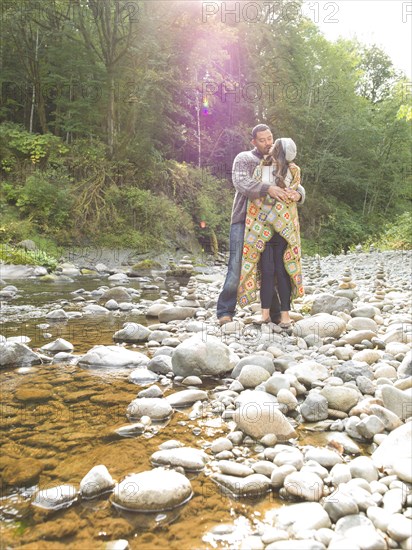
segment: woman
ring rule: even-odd
[[[274,176],[274,183],[286,190],[289,198],[286,202],[272,199],[268,196],[248,202],[240,282],[238,290],[238,302],[242,308],[256,300],[257,289],[260,289],[262,316],[260,323],[270,323],[269,309],[274,292],[278,291],[281,307],[279,326],[286,329],[291,327],[292,322],[289,315],[291,298],[303,296],[301,265],[300,231],[296,199],[296,189],[300,182],[300,168],[293,162],[297,151],[295,142],[289,138],[281,138],[276,140],[268,155],[256,169],[253,177],[272,184],[269,177]]]

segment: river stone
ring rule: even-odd
[[[386,334],[382,338],[383,342],[386,344],[393,342],[407,343],[412,341],[411,326],[406,324],[399,327],[388,327]]]
[[[132,419],[138,419],[144,416],[148,416],[153,420],[164,420],[170,417],[173,411],[171,406],[167,400],[163,398],[137,398],[128,405],[126,415]]]
[[[208,460],[208,456],[204,451],[188,447],[181,447],[177,448],[169,449],[157,451],[152,454],[150,459],[153,464],[165,465],[173,467],[180,467],[190,471],[199,471],[203,469]]]
[[[110,313],[110,311],[106,308],[97,304],[89,304],[84,307],[83,311],[85,314],[92,315],[99,315],[103,314],[105,315]]]
[[[248,435],[256,439],[260,439],[267,434],[275,434],[280,442],[296,437],[297,435],[294,429],[283,414],[277,409],[278,403],[274,396],[266,392],[254,390],[245,390],[235,402],[235,404],[240,404],[239,408],[234,412],[233,420],[237,423],[237,429],[241,430]]]
[[[190,481],[183,475],[173,470],[167,470],[163,468],[155,468],[155,469],[128,476],[116,485],[113,493],[112,502],[123,508],[135,511],[148,512],[158,512],[171,509],[181,505],[189,500],[192,495],[192,489]]]
[[[407,353],[399,366],[397,371],[397,375],[399,379],[404,378],[408,378],[406,377],[412,376],[412,350]]]
[[[373,319],[376,315],[380,314],[380,310],[376,307],[372,306],[365,305],[365,306],[358,307],[354,309],[350,313],[352,317],[364,317]]]
[[[122,347],[113,345],[113,346],[96,345],[79,360],[79,366],[90,367],[101,367],[124,368],[132,368],[147,365],[149,358],[145,355],[139,352],[128,350]]]
[[[121,272],[110,275],[108,278],[109,281],[119,281],[123,283],[127,282],[128,281],[128,277],[126,273]]]
[[[161,312],[166,309],[170,307],[170,305],[168,302],[164,301],[163,303],[154,303],[150,305],[146,313],[147,318],[148,317],[158,317]]]
[[[71,343],[66,340],[62,338],[59,338],[54,341],[43,346],[40,349],[44,351],[55,352],[69,352],[73,351],[74,347]]]
[[[326,293],[316,295],[312,305],[311,311],[311,315],[322,313],[332,314],[335,311],[345,311],[343,310],[351,311],[353,307],[353,303],[350,299],[343,297],[335,296],[331,294]]]
[[[337,463],[331,470],[330,473],[332,484],[336,487],[341,483],[345,483],[349,481],[352,477],[348,464],[341,464]]]
[[[353,514],[339,519],[335,527],[335,531],[338,535],[342,535],[347,539],[349,543],[353,543],[363,550],[387,550],[387,546],[385,541],[377,532],[372,522],[366,517],[360,514]],[[329,547],[332,548],[333,538]],[[351,544],[350,548],[354,547]]]
[[[363,438],[368,439],[372,439],[377,434],[381,433],[386,429],[383,423],[378,417],[374,415],[370,415],[363,419],[356,425],[356,429]]]
[[[378,471],[370,457],[360,456],[353,459],[349,464],[350,471],[353,478],[360,478],[364,479],[369,482],[378,480]]]
[[[400,458],[395,458],[393,462],[393,471],[397,476],[401,480],[407,483],[412,484],[412,476],[411,459],[405,458],[404,456]]]
[[[205,391],[196,389],[187,389],[168,395],[166,399],[172,407],[186,407],[191,405],[197,401],[204,401],[208,399],[208,395]]]
[[[77,501],[78,495],[77,489],[72,485],[60,485],[36,491],[33,497],[32,504],[37,507],[48,510],[57,510],[69,507],[72,504]]]
[[[151,371],[146,368],[141,367],[136,369],[135,369],[129,374],[128,379],[131,382],[137,385],[146,385],[151,384],[159,379],[159,376],[155,373]]]
[[[331,468],[337,464],[341,464],[343,461],[342,457],[335,451],[324,448],[313,447],[308,449],[305,455],[305,460],[314,460],[322,466],[326,468]]]
[[[123,302],[131,302],[131,296],[125,288],[121,287],[114,287],[107,290],[100,296],[99,300],[102,302],[106,302],[110,300],[114,300],[118,303]]]
[[[383,402],[385,407],[394,413],[400,418],[404,420],[412,415],[412,388],[403,391],[389,385],[382,385],[381,388]]]
[[[372,331],[376,333],[378,329],[378,325],[373,319],[365,317],[353,317],[347,324],[347,330],[353,330],[358,331],[367,330]]]
[[[320,338],[332,337],[337,338],[346,330],[346,322],[339,317],[327,314],[328,313],[320,313],[313,316],[305,318],[299,321],[297,321],[293,327],[293,335],[303,338],[313,334]]]
[[[403,460],[403,459],[411,461],[412,457],[412,422],[409,422],[397,428],[390,433],[373,453],[371,457],[373,462],[376,467],[391,470],[396,460]]]
[[[333,523],[335,523],[342,517],[354,514],[358,514],[359,510],[358,506],[356,502],[350,495],[346,494],[342,491],[337,490],[328,497],[325,500],[323,504],[325,511],[327,512]]]
[[[156,385],[151,385],[149,388],[139,391],[138,396],[140,398],[144,397],[155,398],[163,397],[163,391]]]
[[[305,420],[309,422],[316,422],[328,419],[328,402],[326,398],[318,393],[313,392],[309,394],[303,403],[301,404],[300,411]]]
[[[327,399],[329,408],[331,409],[335,409],[339,411],[348,412],[351,408],[357,404],[360,395],[358,391],[352,388],[345,386],[325,386],[320,393]]]
[[[165,355],[159,354],[161,355],[156,355],[149,361],[147,365],[147,369],[156,373],[165,375],[169,373],[169,372],[173,372],[172,365],[172,359],[170,355]]]
[[[397,342],[391,342],[387,344],[385,348],[385,352],[394,356],[396,356],[399,354],[403,354],[412,353],[411,346],[412,345],[408,344]]]
[[[342,336],[342,341],[346,343],[351,345],[360,344],[364,340],[370,341],[371,339],[376,337],[376,333],[370,330],[351,330],[349,333]]]
[[[172,365],[174,374],[185,377],[191,375],[206,376],[204,375],[216,376],[232,370],[232,366],[230,360],[230,351],[229,347],[220,341],[217,337],[209,336],[204,341],[200,336],[196,335],[185,340],[175,348],[172,358]]]
[[[47,319],[57,320],[66,319],[68,318],[68,316],[67,312],[62,309],[56,309],[58,310],[54,310],[46,314],[45,317]]]
[[[246,365],[255,365],[265,369],[271,376],[275,371],[274,363],[272,358],[262,355],[248,355],[239,361],[236,365],[231,374],[231,378],[238,378],[241,372],[242,368]]]
[[[164,330],[160,330],[158,329],[151,332],[150,336],[150,340],[153,341],[161,343],[164,340],[172,337],[172,333],[168,331]]]
[[[151,339],[151,331],[146,327],[137,323],[130,322],[123,324],[124,328],[116,332],[113,336],[113,340],[120,342],[133,343],[144,342]]]
[[[9,367],[13,366],[18,367],[42,363],[40,355],[32,351],[29,347],[24,344],[18,343],[7,343],[0,344],[0,367]]]
[[[196,312],[196,308],[190,307],[186,307],[173,306],[162,309],[158,315],[160,323],[167,323],[174,320],[183,320],[194,317]]]
[[[412,536],[412,523],[411,519],[406,518],[403,514],[397,513],[392,515],[389,521],[387,529],[388,534],[396,541],[402,541]]]
[[[92,498],[106,492],[111,490],[114,487],[115,483],[105,465],[99,465],[92,468],[83,478],[80,483],[80,492],[83,498]]]
[[[319,501],[323,495],[323,489],[324,485],[322,479],[317,474],[310,472],[302,472],[298,471],[290,474],[284,479],[284,487],[289,494],[299,497],[301,499],[309,501]]]
[[[385,430],[389,431],[389,432],[402,425],[402,421],[400,419],[396,414],[382,406],[374,404],[370,404],[370,409],[371,413],[378,417],[382,421]]]
[[[280,389],[285,389],[290,390],[290,382],[288,377],[283,374],[279,373],[275,373],[265,382],[265,391],[272,394],[276,396]]]
[[[211,479],[228,490],[233,494],[237,496],[261,496],[270,491],[271,487],[270,480],[265,476],[261,474],[253,474],[246,477],[240,477],[221,474],[212,474]]]
[[[382,354],[383,353],[377,350],[368,349],[364,349],[354,354],[352,358],[353,361],[365,362],[369,365],[371,365],[379,361],[381,357]]]
[[[256,365],[247,365],[247,364],[243,366],[239,376],[238,375],[238,380],[244,388],[254,388],[263,382],[265,382],[270,376],[267,370],[263,368]]]
[[[313,383],[319,381],[325,380],[329,376],[329,372],[327,368],[323,365],[313,360],[305,360],[297,364],[290,366],[285,372],[285,374],[290,374],[295,375],[299,382],[309,386]]]
[[[294,535],[300,532],[315,530],[331,527],[330,518],[322,506],[316,502],[305,502],[301,503],[293,504],[270,510],[266,513],[265,519],[270,523],[281,529],[285,529]],[[291,541],[295,543],[300,541]],[[309,548],[307,546],[302,548]],[[281,545],[279,548],[283,548]]]
[[[217,465],[223,475],[224,474],[231,476],[244,477],[250,476],[255,473],[253,469],[245,464],[238,463],[230,460],[222,460],[217,463]]]
[[[145,429],[145,426],[140,422],[136,423],[134,423],[125,425],[118,428],[115,431],[116,434],[122,437],[134,437],[143,433]]]

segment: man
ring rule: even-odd
[[[254,199],[268,195],[272,198],[285,201],[287,199],[303,204],[305,197],[305,190],[300,184],[296,192],[295,191],[264,183],[252,178],[254,171],[264,156],[268,154],[273,142],[273,136],[268,125],[260,124],[253,128],[251,143],[255,146],[253,150],[239,153],[235,158],[232,169],[232,181],[236,191],[232,208],[229,244],[229,258],[228,269],[224,285],[217,302],[217,315],[220,326],[232,321],[236,309],[237,295],[241,269],[247,205],[248,199]],[[270,313],[272,322],[278,322],[280,317],[280,306],[277,294],[275,291]]]

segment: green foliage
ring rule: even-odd
[[[380,239],[375,243],[379,248],[388,249],[395,249],[412,250],[412,215],[410,211],[402,213],[394,222],[385,225],[384,232]]]
[[[71,181],[67,174],[62,169],[49,169],[43,172],[37,171],[28,177],[23,187],[15,204],[20,210],[23,216],[27,216],[29,220],[46,233],[52,235],[67,226],[70,222],[70,211],[72,203],[72,198],[70,194],[70,185]]]
[[[51,270],[55,269],[58,263],[57,259],[51,256],[42,250],[29,251],[4,244],[0,245],[0,261],[1,261],[7,264],[42,266]]]

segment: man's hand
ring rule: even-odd
[[[288,201],[288,197],[287,190],[281,188],[277,186],[270,186],[268,190],[268,193],[271,198],[278,200],[284,201],[284,202]]]

